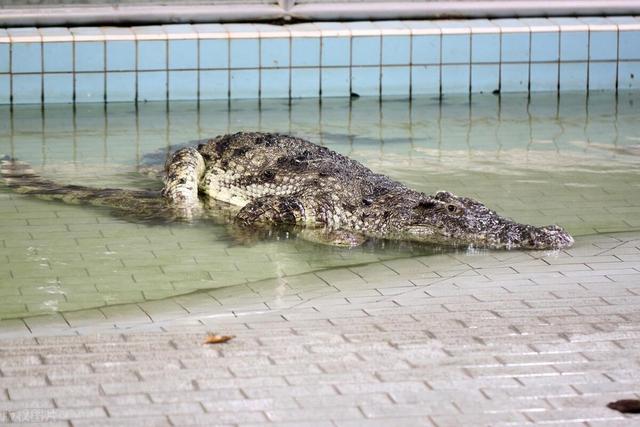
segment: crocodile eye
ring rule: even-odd
[[[269,169],[262,172],[262,179],[267,182],[273,181],[273,180],[275,177],[275,173],[273,170],[269,170]]]
[[[446,206],[448,207],[447,208],[448,212],[452,213],[456,213],[458,212],[458,208],[454,205],[450,204]]]

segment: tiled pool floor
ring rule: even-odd
[[[455,426],[548,424],[594,426],[637,425],[638,415],[623,415],[605,407],[612,400],[640,397],[640,233],[628,232],[578,238],[575,247],[558,253],[520,252],[485,252],[472,257],[453,254],[390,261],[321,272],[255,284],[172,298],[159,302],[126,305],[0,323],[0,421],[60,425],[170,425]],[[206,347],[201,344],[207,331],[237,335],[230,343]]]
[[[376,170],[430,195],[440,189],[472,197],[516,221],[540,225],[559,223],[575,236],[639,230],[640,224],[640,159],[638,155],[638,121],[640,98],[637,93],[618,94],[603,93],[590,95],[502,96],[448,97],[443,100],[424,98],[412,101],[372,99],[249,103],[204,103],[86,105],[75,109],[65,106],[0,108],[0,152],[31,163],[41,175],[61,182],[120,188],[159,188],[160,183],[135,173],[154,158],[146,153],[166,153],[173,145],[240,130],[280,131],[300,135],[349,156]],[[14,193],[0,183],[0,320],[57,312],[68,312],[134,303],[160,308],[164,303],[154,301],[203,290],[380,261],[430,255],[433,249],[361,248],[342,250],[293,240],[260,242],[254,245],[236,245],[224,226],[209,223],[160,225],[138,224],[91,207],[49,202]]]
[[[145,164],[145,153],[211,135],[249,129],[304,135],[422,191],[448,190],[475,198],[519,221],[539,224],[560,223],[576,236],[576,246],[561,252],[487,251],[416,251],[393,248],[334,250],[291,240],[262,242],[253,246],[232,245],[220,226],[145,226],[115,218],[105,211],[45,202],[0,190],[0,421],[52,425],[131,425],[434,426],[548,424],[594,426],[637,425],[638,419],[606,409],[607,401],[640,397],[640,254],[638,126],[638,94],[601,94],[585,96],[491,97],[424,99],[408,102],[367,100],[246,104],[156,104],[0,109],[0,151],[28,162],[51,179],[93,185],[136,186],[144,183],[133,173]],[[237,335],[230,343],[205,348],[201,343],[207,331]]]
[[[485,251],[474,254],[455,252],[411,258],[401,258],[341,268],[335,268],[215,289],[204,290],[152,301],[115,305],[0,321],[0,336],[9,337],[147,330],[163,330],[166,325],[204,326],[238,322],[255,317],[271,321],[324,318],[323,310],[340,311],[371,313],[388,310],[398,313],[421,306],[417,311],[446,316],[452,312],[471,310],[474,304],[487,305],[486,310],[525,310],[533,308],[560,309],[558,315],[573,312],[577,297],[580,307],[587,306],[596,312],[621,303],[632,303],[634,295],[640,291],[640,232],[579,237],[574,247],[560,252],[520,251]],[[607,296],[619,302],[608,302]]]

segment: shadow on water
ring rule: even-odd
[[[563,94],[559,97],[554,94],[459,97],[379,100],[374,98],[277,101],[191,102],[65,106],[61,105],[0,107],[0,152],[31,163],[38,173],[57,182],[97,187],[160,190],[159,172],[169,152],[192,141],[243,130],[258,130],[298,135],[356,159],[370,168],[430,194],[442,189],[481,200],[490,207],[518,221],[540,225],[559,223],[576,235],[640,229],[640,177],[639,140],[640,93]],[[224,222],[208,221],[191,224],[155,224],[114,216],[107,210],[42,201],[15,194],[0,185],[0,318],[6,318],[154,300],[197,291],[322,270],[446,252],[451,249],[378,241],[350,250],[313,244],[283,233],[238,242]]]

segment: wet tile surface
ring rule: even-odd
[[[13,112],[0,109],[0,151],[33,164],[42,175],[62,182],[113,187],[159,188],[160,183],[144,174],[150,164],[160,165],[172,145],[251,128],[267,131],[290,131],[349,156],[416,189],[430,194],[442,189],[480,200],[495,210],[518,221],[541,225],[558,223],[577,236],[638,229],[639,196],[636,137],[638,103],[635,95],[593,94],[587,98],[568,93],[561,97],[477,96],[472,99],[450,97],[444,102],[426,98],[411,103],[363,98],[353,102],[328,99],[324,101],[264,102],[259,106],[248,101],[203,104],[184,103],[104,106],[88,105],[73,112],[72,107],[16,107]],[[316,271],[433,254],[433,248],[364,247],[351,250],[334,249],[298,240],[267,241],[245,246],[236,244],[224,226],[215,223],[158,225],[137,223],[112,215],[111,211],[38,200],[0,187],[0,319],[10,319],[60,311],[105,310],[109,319],[112,306],[130,303],[144,303],[199,291],[295,276]],[[379,266],[368,274],[390,274]],[[139,313],[130,315],[141,321],[149,320]],[[169,89],[176,88],[170,75]],[[75,315],[74,321],[89,324]],[[590,269],[588,263],[575,268]]]
[[[638,420],[605,408],[611,400],[639,397],[640,235],[638,231],[637,104],[633,95],[594,94],[585,97],[482,97],[406,102],[369,100],[280,103],[158,104],[108,106],[63,107],[0,109],[0,151],[32,163],[44,175],[61,181],[122,187],[158,185],[132,171],[144,171],[149,153],[167,151],[172,144],[250,128],[303,135],[427,193],[444,188],[480,200],[521,222],[562,224],[576,236],[575,247],[557,252],[450,250],[411,251],[386,246],[337,251],[290,239],[250,245],[232,244],[222,227],[136,224],[99,210],[35,200],[2,190],[0,197],[0,421],[41,425],[308,425],[353,426],[558,424],[633,425]],[[229,343],[206,347],[201,344],[208,331],[236,335]]]
[[[448,254],[391,261],[251,284],[250,288],[232,287],[174,298],[155,303],[115,306],[108,312],[91,310],[19,321],[3,321],[0,330],[0,417],[6,421],[55,425],[66,422],[76,425],[200,424],[247,425],[429,425],[526,424],[632,425],[638,420],[606,408],[608,401],[640,397],[638,370],[640,291],[640,236],[634,232],[578,238],[574,248],[555,253],[523,252],[487,252],[470,257]],[[208,330],[237,336],[227,343],[207,346],[201,344]]]

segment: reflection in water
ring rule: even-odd
[[[196,103],[167,103],[87,105],[51,105],[43,109],[26,106],[0,107],[0,151],[14,157],[39,163],[44,167],[59,167],[60,163],[70,163],[78,167],[103,165],[108,168],[127,166],[132,162],[143,165],[147,153],[167,152],[190,141],[242,130],[256,130],[295,134],[336,149],[344,154],[357,156],[360,149],[378,153],[380,160],[388,153],[406,155],[409,162],[419,149],[437,160],[447,153],[456,152],[471,160],[480,153],[489,154],[498,161],[506,151],[517,149],[525,163],[530,154],[539,152],[565,154],[609,150],[613,154],[634,154],[637,150],[638,95],[634,93],[577,95],[538,94],[528,98],[520,95],[447,98],[441,103],[434,99],[390,100],[381,103],[374,99],[345,100],[341,99],[282,101],[247,101]]]
[[[537,224],[559,223],[575,235],[639,229],[640,176],[638,144],[640,140],[640,93],[600,94],[581,95],[481,96],[415,100],[337,99],[289,101],[125,104],[30,107],[26,106],[0,107],[0,152],[33,164],[39,174],[63,183],[136,189],[158,189],[161,185],[154,173],[174,146],[242,129],[295,134],[345,154],[416,189],[430,193],[444,189],[479,200],[519,222]],[[278,277],[279,295],[287,295],[287,277],[320,269],[368,263],[393,258],[433,254],[437,248],[375,242],[353,250],[325,247],[277,235],[266,241],[240,243],[231,239],[225,227],[202,223],[153,226],[123,221],[104,211],[35,200],[9,192],[0,185],[0,318],[156,299],[194,291]]]

